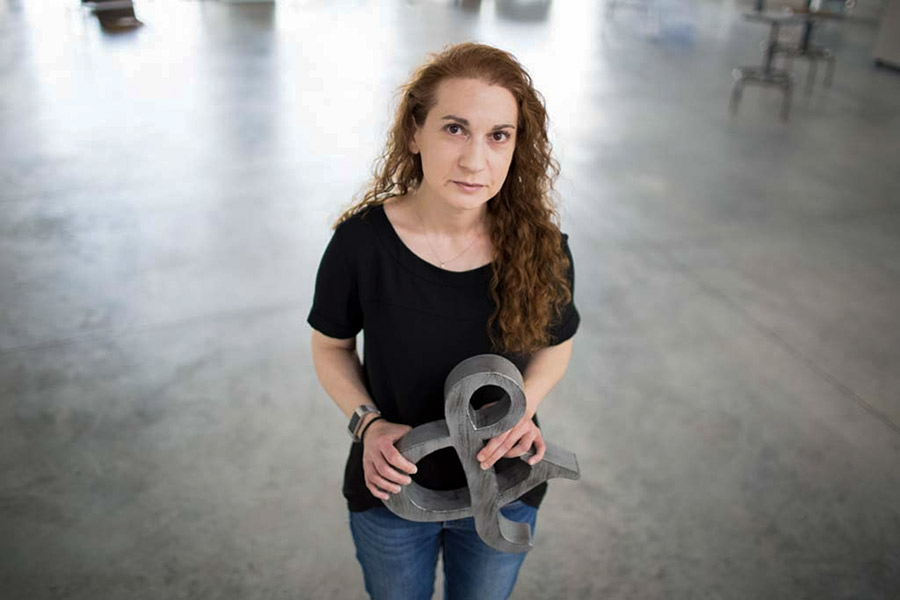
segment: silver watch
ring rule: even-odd
[[[348,430],[354,442],[361,442],[359,435],[364,416],[369,413],[374,413],[378,415],[381,415],[380,411],[373,405],[360,405],[354,412],[349,421]]]

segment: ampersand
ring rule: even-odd
[[[506,552],[526,552],[533,547],[532,533],[528,525],[511,521],[500,514],[500,508],[550,478],[578,479],[580,475],[575,454],[547,442],[544,459],[532,466],[525,461],[533,454],[529,452],[510,468],[498,473],[493,468],[482,470],[476,456],[487,440],[510,429],[524,417],[526,405],[521,373],[511,362],[497,355],[480,355],[462,361],[451,372],[444,383],[445,419],[425,424],[411,430],[395,444],[399,451],[413,463],[440,449],[453,446],[466,473],[467,487],[446,491],[430,490],[413,481],[384,503],[397,515],[412,521],[438,521],[474,517],[477,532],[484,542],[496,549]],[[497,386],[506,393],[507,399],[477,410],[472,407],[471,399],[477,390],[486,386]]]

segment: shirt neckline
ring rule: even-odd
[[[383,205],[379,204],[371,210],[381,237],[393,251],[393,256],[405,267],[417,275],[443,283],[454,283],[463,284],[469,282],[482,281],[485,275],[490,272],[492,266],[490,262],[476,268],[464,271],[449,271],[432,264],[414,253],[402,240],[387,216]]]

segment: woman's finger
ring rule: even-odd
[[[528,432],[518,440],[518,442],[513,446],[510,449],[503,457],[516,458],[521,456],[530,450],[537,435],[533,432]]]
[[[389,494],[378,488],[374,485],[367,482],[366,486],[374,497],[383,500],[389,500]]]
[[[378,462],[368,458],[364,460],[364,477],[367,488],[371,491],[374,496],[383,500],[388,500],[388,493],[396,493],[400,491],[400,486],[396,483],[390,481],[380,475]]]
[[[373,473],[368,479],[371,485],[372,485],[384,492],[393,493],[399,493],[401,490],[401,486],[388,480],[376,473]]]
[[[477,454],[476,459],[483,463],[492,457],[497,453],[498,448],[500,448],[509,436],[512,430],[509,430],[491,439],[479,453]]]
[[[409,474],[414,474],[418,471],[416,465],[407,459],[397,450],[395,446],[391,445],[383,450],[383,454],[388,463],[395,468]]]
[[[527,461],[530,466],[536,464],[542,460],[545,454],[546,449],[546,445],[541,434],[540,429],[536,429],[536,435],[533,444],[536,451],[534,455]]]
[[[506,455],[516,444],[523,434],[523,430],[520,426],[516,426],[505,434],[504,440],[498,445],[494,451],[486,456],[481,462],[481,467],[484,469],[490,468],[498,460]]]
[[[382,478],[395,484],[406,485],[411,482],[411,478],[407,475],[398,471],[391,465],[382,459],[381,461],[374,462],[375,470]]]

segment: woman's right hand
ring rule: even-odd
[[[366,486],[375,497],[384,500],[389,500],[389,493],[399,493],[402,485],[408,485],[411,481],[409,475],[417,472],[416,465],[403,457],[394,444],[412,428],[380,419],[370,425],[363,438],[363,464]]]

